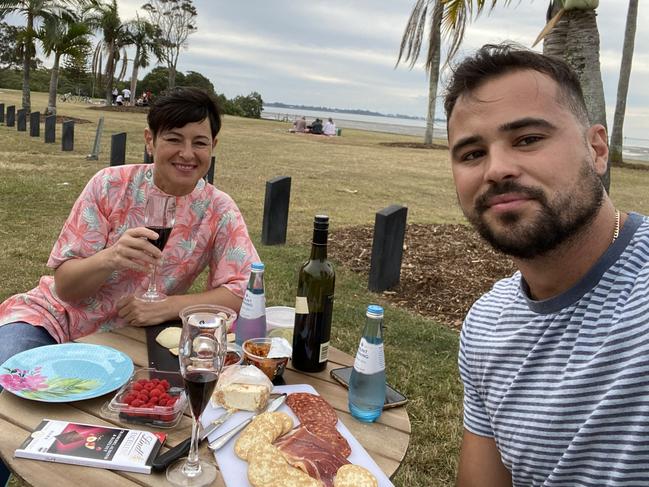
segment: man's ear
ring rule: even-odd
[[[152,131],[147,127],[144,131],[144,136],[147,153],[149,154],[149,156],[153,155],[154,145],[154,137]]]
[[[218,142],[218,138],[216,137],[214,137],[212,146],[212,150],[214,150]]]
[[[605,173],[608,165],[608,159],[609,153],[607,132],[605,127],[599,123],[590,127],[587,134],[589,148],[593,159],[596,172],[601,176]]]

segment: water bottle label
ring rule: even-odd
[[[363,337],[360,341],[354,364],[354,368],[357,372],[368,375],[375,374],[384,370],[385,368],[384,349],[383,344],[371,344]]]
[[[319,361],[320,363],[325,362],[328,360],[329,341],[325,342],[327,343],[322,343],[320,346]]]
[[[296,298],[295,311],[296,314],[308,314],[309,312],[309,308],[308,304],[307,297],[303,296],[297,296]]]
[[[240,314],[241,318],[252,319],[257,318],[261,316],[265,315],[265,298],[264,294],[254,294],[250,292],[246,291],[242,304]]]

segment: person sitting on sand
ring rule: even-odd
[[[335,136],[336,134],[336,127],[332,119],[333,118],[328,118],[328,120],[324,125],[323,131],[324,135],[331,136]]]

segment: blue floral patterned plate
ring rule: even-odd
[[[0,366],[0,385],[6,390],[22,398],[46,402],[69,402],[93,398],[106,394],[119,388],[131,377],[134,368],[132,360],[126,355],[119,351],[109,347],[82,343],[67,343],[40,347],[24,351],[10,358]]]

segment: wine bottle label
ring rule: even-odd
[[[297,296],[296,298],[295,311],[296,314],[308,314],[309,310],[308,301],[306,296]]]
[[[354,364],[354,368],[357,372],[370,375],[383,371],[385,367],[384,350],[383,343],[379,344],[371,344],[363,337],[360,341]]]
[[[326,362],[328,359],[329,341],[325,342],[327,343],[322,343],[320,346],[319,359],[319,363]]]
[[[240,316],[244,318],[251,319],[257,318],[265,314],[265,294],[254,294],[246,290],[242,304],[240,312]]]

